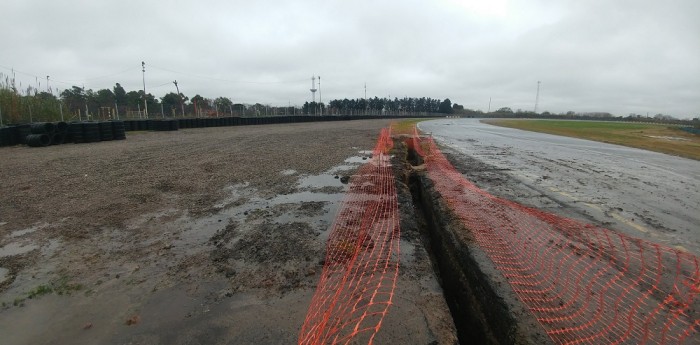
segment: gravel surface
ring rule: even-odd
[[[374,145],[380,129],[390,123],[386,120],[357,121],[190,129],[173,132],[128,132],[128,140],[41,148],[15,147],[0,149],[0,266],[0,343],[25,344],[62,343],[85,344],[258,343],[265,344],[294,343],[321,272],[325,240],[346,186],[341,180],[353,173]],[[401,272],[395,300],[377,341],[402,343],[455,342],[455,331],[438,282],[412,221],[411,195],[402,188],[402,232],[411,238],[402,239]]]

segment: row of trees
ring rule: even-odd
[[[456,104],[453,106],[450,100],[446,99],[442,101],[428,97],[415,98],[411,97],[397,98],[392,99],[375,97],[367,99],[351,99],[333,100],[329,102],[330,109],[334,112],[346,112],[349,110],[367,110],[387,112],[393,113],[398,112],[423,113],[438,113],[451,114],[460,106]]]
[[[576,113],[572,111],[559,114],[554,114],[547,112],[538,113],[505,107],[489,113],[468,109],[447,99],[441,100],[428,97],[381,98],[333,99],[328,104],[313,102],[305,102],[302,107],[272,107],[258,103],[252,105],[248,104],[234,103],[229,97],[206,98],[198,94],[190,98],[185,95],[172,92],[158,98],[149,93],[145,95],[143,90],[126,91],[118,82],[113,88],[94,91],[76,86],[63,90],[56,96],[52,90],[42,91],[31,86],[26,88],[18,87],[13,79],[0,73],[0,118],[4,124],[11,123],[83,119],[141,117],[145,117],[144,100],[148,110],[149,117],[200,116],[255,116],[278,115],[318,115],[327,114],[338,115],[369,114],[378,115],[399,114],[403,115],[454,114],[463,116],[510,117],[555,117],[578,118],[623,119],[604,112],[594,113]],[[651,118],[631,113],[625,120],[652,119],[658,121],[675,121],[676,119],[667,115],[658,114]],[[698,124],[698,119],[694,119],[694,124]]]
[[[150,117],[199,116],[255,116],[278,115],[365,114],[415,114],[438,113],[450,114],[464,108],[446,99],[442,101],[428,97],[416,98],[405,97],[401,99],[397,98],[341,99],[333,100],[328,104],[307,101],[301,108],[293,107],[272,107],[258,103],[251,105],[235,103],[228,97],[206,98],[198,94],[190,98],[184,94],[171,92],[159,98],[149,93],[144,95],[143,90],[126,91],[118,82],[113,88],[95,90],[74,86],[56,93],[43,91],[30,87],[25,90],[19,90],[15,85],[15,81],[5,77],[5,81],[0,87],[0,110],[4,116],[4,123],[82,119],[98,119],[146,117],[146,109]]]

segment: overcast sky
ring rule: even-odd
[[[7,75],[13,67],[24,86],[40,84],[45,89],[48,74],[50,87],[64,89],[76,84],[90,89],[112,88],[117,81],[128,90],[142,89],[141,60],[146,62],[146,90],[158,97],[175,90],[172,80],[178,80],[181,92],[190,97],[197,94],[210,98],[225,96],[237,102],[277,105],[300,104],[311,99],[309,89],[312,74],[321,76],[322,100],[364,97],[364,82],[369,97],[419,97],[448,98],[468,108],[486,110],[492,97],[492,110],[503,106],[533,111],[538,81],[542,81],[538,111],[569,112],[609,111],[617,115],[662,113],[684,118],[700,116],[700,1],[696,0],[402,0],[226,1],[62,0],[3,0],[0,6],[0,73]]]

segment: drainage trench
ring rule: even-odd
[[[543,344],[550,343],[549,337],[539,331],[539,325],[522,306],[501,273],[496,270],[486,256],[470,238],[470,234],[454,216],[437,192],[433,188],[432,183],[427,174],[421,167],[423,162],[416,152],[397,141],[395,147],[397,152],[403,149],[405,160],[404,164],[407,168],[403,175],[404,183],[408,184],[416,210],[416,220],[422,233],[424,245],[430,254],[434,269],[439,277],[443,291],[458,333],[460,344]]]

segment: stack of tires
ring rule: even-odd
[[[28,146],[33,147],[43,147],[51,145],[58,145],[63,144],[68,134],[68,125],[64,122],[53,123],[49,122],[43,123],[33,123],[30,127],[30,134],[26,136],[25,141]]]
[[[125,125],[123,121],[113,121],[111,122],[112,126],[113,138],[115,140],[125,140],[126,138],[125,132],[126,130]]]
[[[0,147],[6,146],[10,146],[12,141],[13,132],[11,128],[12,127],[0,127]]]
[[[177,131],[179,128],[179,124],[178,120],[153,120],[153,127],[155,131]]]
[[[100,128],[99,123],[95,122],[83,122],[82,125],[83,138],[83,142],[88,143],[99,142],[101,141]]]
[[[82,143],[86,142],[84,137],[83,128],[83,123],[81,122],[73,122],[69,124],[69,126],[68,133],[69,131],[69,136],[72,140],[73,143]]]
[[[88,143],[113,140],[122,140],[126,139],[126,129],[123,121],[108,121],[104,122],[73,122],[69,123],[63,122],[47,122],[10,126],[0,128],[0,146],[13,146],[19,144],[25,144],[32,147],[43,147],[51,145],[58,145],[66,143]]]

